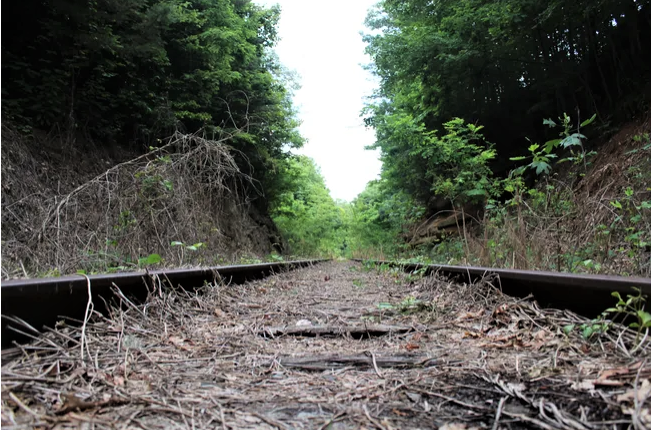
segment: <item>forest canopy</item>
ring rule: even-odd
[[[80,134],[102,144],[135,145],[138,149],[154,146],[177,130],[188,133],[206,132],[209,137],[236,134],[230,143],[245,156],[240,168],[271,189],[275,180],[276,165],[288,156],[288,148],[302,146],[303,140],[297,130],[298,122],[291,104],[291,84],[272,49],[277,41],[276,27],[280,11],[278,7],[265,8],[247,0],[63,0],[43,1],[27,0],[5,4],[5,19],[11,16],[12,28],[2,44],[2,117],[24,129],[63,130],[67,133]]]

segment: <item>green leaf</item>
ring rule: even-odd
[[[544,119],[543,121],[543,125],[547,125],[551,127],[554,127],[558,125],[551,119]]]
[[[183,242],[177,241],[172,241],[170,245],[173,246],[183,246],[184,244]]]
[[[476,196],[485,195],[487,194],[485,190],[481,189],[473,189],[466,192],[466,195],[471,196]]]
[[[173,189],[173,182],[170,180],[166,180],[168,179],[164,180],[163,179],[162,183],[166,188],[168,191],[172,191]]]
[[[544,148],[545,152],[549,154],[555,148],[561,143],[561,139],[552,139],[554,140],[547,141],[544,146]]]
[[[580,124],[580,127],[584,127],[592,123],[596,118],[596,114],[592,114],[594,115],[590,118],[584,121]]]
[[[569,335],[570,332],[574,330],[575,326],[575,324],[570,324],[563,327],[563,332],[567,335]]]
[[[143,266],[144,265],[150,265],[160,263],[162,259],[160,255],[158,254],[150,254],[149,256],[140,258],[138,260],[139,265]]]
[[[580,146],[581,144],[581,140],[577,137],[575,135],[571,135],[562,140],[560,144],[563,148],[567,148],[573,146]]]
[[[641,320],[643,327],[651,327],[651,313],[647,312],[643,310],[638,310],[637,313],[639,319]]]
[[[551,166],[547,163],[543,161],[538,160],[531,163],[531,167],[536,169],[536,174],[539,175],[544,172],[548,174],[551,170]]]

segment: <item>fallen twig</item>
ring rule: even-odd
[[[392,367],[396,368],[417,367],[427,367],[435,364],[437,360],[422,355],[416,356],[381,356],[365,354],[345,356],[337,355],[304,357],[283,357],[277,359],[278,363],[284,367],[291,368],[298,368],[306,370],[323,370],[341,368],[349,366],[358,366],[371,367],[375,368],[377,375],[382,377],[378,369],[380,367]]]
[[[406,326],[374,325],[367,325],[363,326],[356,326],[352,327],[344,326],[296,326],[274,327],[264,328],[258,332],[259,335],[275,337],[284,335],[303,336],[344,336],[348,335],[354,338],[374,337],[392,334],[402,334],[414,331],[414,327]]]

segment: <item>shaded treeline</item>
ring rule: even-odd
[[[494,143],[497,155],[493,165],[493,171],[506,173],[512,165],[507,158],[525,152],[530,143],[556,137],[542,123],[543,118],[557,118],[567,112],[577,124],[597,113],[597,122],[590,137],[604,132],[607,125],[614,126],[646,108],[651,92],[651,4],[649,0],[505,0],[497,1],[475,0],[384,0],[368,15],[367,24],[371,31],[365,37],[373,62],[370,68],[381,80],[380,88],[367,108],[367,122],[377,130],[377,146],[383,151],[384,177],[396,191],[406,191],[424,204],[431,204],[437,167],[430,163],[419,148],[426,136],[454,117],[485,126],[484,134],[487,140]]]

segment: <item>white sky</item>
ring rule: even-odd
[[[376,85],[371,74],[362,69],[362,64],[370,63],[370,58],[364,54],[364,45],[360,33],[365,29],[363,24],[367,11],[378,0],[337,0],[325,1],[303,0],[256,0],[260,4],[279,4],[282,10],[278,30],[281,39],[275,50],[284,66],[298,73],[301,87],[295,94],[294,102],[301,123],[300,132],[309,142],[297,152],[313,158],[319,166],[333,198],[351,201],[364,189],[367,182],[377,178],[381,167],[378,151],[368,151],[363,148],[373,143],[375,139],[373,130],[366,129],[359,115],[363,107],[364,97],[369,96]]]

